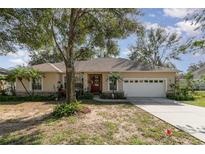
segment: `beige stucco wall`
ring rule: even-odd
[[[16,92],[25,92],[25,90],[23,86],[19,80],[16,80]],[[28,80],[24,80],[22,81],[27,89],[30,90],[30,84]]]
[[[122,79],[127,78],[163,78],[167,80],[167,90],[171,90],[170,88],[170,84],[175,82],[176,73],[174,72],[133,72],[123,72],[125,73],[120,73],[120,75]],[[102,91],[105,92],[109,91],[108,88],[108,77],[110,73],[101,73],[97,72],[99,73],[93,73],[94,74],[102,74]],[[84,85],[85,89],[89,89],[88,80],[88,75],[92,73],[84,73]],[[118,81],[118,91],[123,91],[123,80],[119,80],[121,81]]]
[[[167,90],[171,90],[170,88],[170,84],[175,82],[176,73],[174,72],[133,72],[135,73],[131,72],[123,72],[125,73],[120,73],[120,75],[122,79],[127,78],[163,78],[167,80]],[[102,73],[102,91],[104,92],[109,91],[108,88],[108,79],[109,73]],[[118,82],[118,91],[123,91],[123,81],[121,80],[119,81]],[[86,82],[85,80],[84,82]]]
[[[133,72],[123,72],[125,73],[120,73],[120,75],[122,79],[127,78],[165,78],[167,81],[167,90],[170,90],[170,84],[175,82],[175,78],[176,74],[175,72]],[[43,92],[55,92],[57,89],[57,83],[59,80],[63,82],[63,78],[64,74],[54,73],[45,73],[43,79]],[[87,91],[90,89],[88,81],[88,75],[91,74],[102,74],[102,91],[104,92],[109,91],[108,88],[108,77],[110,73],[102,73],[99,72],[95,73],[84,73],[83,75],[84,81],[83,79],[84,85],[84,90]],[[20,81],[17,80],[16,85],[16,91],[19,92],[25,92],[24,88],[23,87],[20,82]],[[123,91],[123,81],[121,80],[122,81],[118,81],[118,91]],[[29,81],[24,80],[23,82],[28,89],[31,90],[31,87]]]
[[[43,91],[48,92],[53,92],[57,91],[57,84],[60,79],[61,81],[61,77],[60,74],[56,73],[45,73],[45,75],[43,79]]]
[[[43,77],[42,78],[42,91],[45,92],[53,92],[57,91],[57,82],[62,78],[60,74],[58,73],[44,73]],[[16,91],[19,92],[25,92],[25,90],[22,85],[20,81],[18,80],[16,80]],[[23,80],[23,82],[26,87],[30,92],[31,90],[31,81],[25,80]]]

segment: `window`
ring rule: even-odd
[[[110,76],[109,79],[109,89],[110,91],[117,90],[117,81],[115,81],[113,82]]]
[[[163,80],[159,80],[159,83],[163,83]]]
[[[153,80],[149,80],[149,83],[153,83]]]
[[[139,80],[140,83],[143,83],[143,80]]]
[[[42,78],[38,78],[40,79],[33,79],[32,82],[32,90],[42,90]]]
[[[128,83],[128,80],[124,80],[124,83]]]
[[[148,83],[148,80],[144,80],[145,83]]]
[[[130,80],[130,83],[133,83],[133,80]]]
[[[154,80],[154,83],[158,83],[158,80]]]
[[[135,83],[138,83],[138,80],[135,80]]]

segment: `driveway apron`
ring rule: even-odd
[[[146,111],[178,128],[205,142],[205,108],[191,105],[189,105],[175,101],[164,98],[128,98],[129,101],[138,107]]]

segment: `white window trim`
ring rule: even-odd
[[[41,81],[41,90],[34,90],[34,92],[39,92],[43,91],[43,86],[44,88],[43,84],[44,86],[43,81],[43,77],[40,77]],[[30,91],[32,91],[32,79],[30,79],[29,86]]]
[[[110,90],[110,83],[109,79],[110,75],[108,75],[108,91],[112,91],[114,90]],[[118,91],[118,79],[117,81],[117,90],[114,91]]]

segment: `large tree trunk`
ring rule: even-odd
[[[70,102],[76,101],[75,88],[75,77],[74,60],[75,62],[74,55],[74,50],[75,34],[75,27],[77,16],[76,18],[77,9],[73,9],[75,8],[71,9],[70,21],[69,25],[68,38],[68,47],[66,51],[66,57],[67,61],[65,65],[66,65],[66,81],[67,79],[66,85],[67,83],[66,92],[66,99],[67,103],[72,103]]]
[[[75,86],[75,73],[74,66],[72,66],[66,65],[66,99],[67,103],[70,103],[76,101]]]

